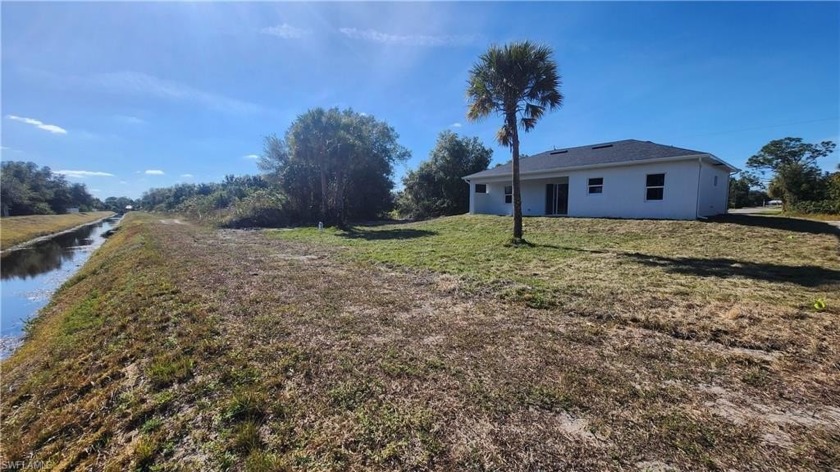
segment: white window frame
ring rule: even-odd
[[[604,184],[604,177],[594,177],[592,178],[587,178],[587,195],[597,196],[603,194]],[[592,184],[591,181],[595,179],[600,179],[602,183],[598,184]],[[593,192],[592,189],[595,188],[600,188],[600,192]]]
[[[664,192],[666,176],[666,173],[662,172],[657,173],[646,174],[645,189],[645,201],[664,201]],[[663,185],[659,186],[657,185],[651,186],[647,185],[648,177],[654,175],[662,175]],[[658,199],[648,199],[648,191],[651,189],[662,189],[662,198]]]
[[[505,204],[512,204],[513,200],[513,186],[511,185],[509,186],[504,186],[504,196]],[[508,189],[510,189],[510,193],[508,193]],[[508,201],[508,196],[510,199],[510,201]]]

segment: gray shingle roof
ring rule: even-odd
[[[548,151],[520,160],[520,173],[528,173],[591,165],[617,164],[654,159],[693,155],[705,155],[709,153],[659,144],[651,142],[630,139],[626,140]],[[468,179],[511,175],[512,170],[512,163],[507,164],[464,177]]]

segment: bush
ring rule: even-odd
[[[223,219],[222,226],[235,228],[250,227],[273,227],[288,226],[290,222],[289,213],[286,208],[286,198],[279,193],[266,189],[257,191],[234,203],[231,208],[230,214]]]
[[[797,202],[791,205],[791,209],[794,213],[813,214],[840,214],[840,200],[821,200],[819,201],[803,201]]]

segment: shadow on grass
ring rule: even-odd
[[[401,225],[413,223],[420,221],[413,219],[387,219],[383,220],[357,221],[352,222],[356,227],[368,227],[391,226]]]
[[[552,249],[561,251],[574,252],[578,252],[594,254],[621,253],[617,251],[606,250],[602,249],[587,249],[578,247],[566,246],[560,246],[552,244],[528,243],[529,247],[542,248]]]
[[[339,236],[352,239],[377,240],[389,240],[412,239],[431,236],[439,234],[435,231],[412,229],[367,230],[363,228],[355,227],[347,230]]]
[[[622,255],[644,265],[662,268],[668,272],[706,277],[727,277],[736,276],[772,282],[791,283],[806,287],[815,287],[823,284],[834,283],[840,283],[840,271],[817,266],[792,266],[764,263],[745,262],[726,258],[707,259],[699,258],[674,258],[633,253],[626,253]]]
[[[770,216],[750,215],[739,215],[732,214],[718,216],[704,221],[711,223],[727,223],[783,230],[795,232],[814,234],[826,234],[833,235],[840,238],[840,229],[826,222],[794,218]]]

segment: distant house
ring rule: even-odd
[[[72,208],[67,208],[67,213],[70,214],[74,213],[78,213],[80,212],[80,208],[76,207],[70,207]]]
[[[549,151],[520,160],[522,210],[524,215],[561,215],[565,216],[672,219],[692,219],[726,213],[728,205],[729,176],[738,169],[709,153],[653,143],[649,141],[625,140]],[[463,177],[470,187],[470,214],[512,215],[512,164],[508,164]]]

